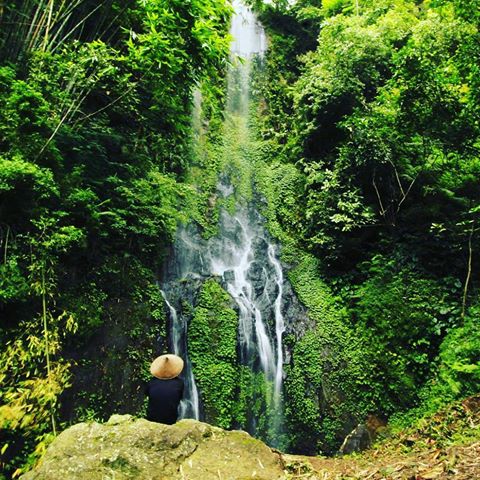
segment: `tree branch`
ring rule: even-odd
[[[472,268],[472,259],[473,255],[472,242],[473,235],[474,233],[475,221],[473,221],[469,236],[468,244],[469,254],[467,272],[464,288],[462,302],[462,312],[461,317],[464,318],[465,316],[467,298],[469,283],[471,278]]]

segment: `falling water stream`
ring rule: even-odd
[[[238,341],[239,363],[249,368],[255,373],[262,373],[266,385],[263,402],[266,409],[270,409],[268,420],[270,432],[281,429],[282,419],[283,356],[282,337],[285,330],[285,324],[282,312],[284,279],[281,264],[278,258],[278,247],[270,240],[265,228],[263,219],[251,201],[237,202],[234,214],[222,209],[219,216],[219,234],[207,241],[194,232],[194,226],[179,226],[169,273],[162,286],[164,298],[169,309],[171,328],[170,338],[173,351],[186,359],[185,380],[185,398],[180,407],[180,417],[201,418],[201,403],[188,357],[187,332],[187,321],[179,316],[169,297],[173,284],[183,279],[205,279],[212,276],[218,277],[236,304],[239,316]],[[234,39],[231,46],[232,57],[244,57],[240,62],[232,61],[233,66],[229,76],[229,90],[226,113],[243,119],[243,125],[247,125],[250,97],[249,91],[251,62],[266,51],[266,40],[264,31],[252,12],[239,1],[233,1],[236,14],[232,20],[231,33]],[[220,199],[226,199],[234,194],[235,188],[225,175],[218,184],[216,196]],[[255,418],[246,428],[255,436],[256,430]],[[275,439],[275,432],[268,437]]]
[[[163,297],[169,310],[172,328],[171,329],[171,341],[173,348],[173,353],[182,357],[185,361],[184,372],[184,387],[185,393],[179,408],[179,418],[191,418],[200,419],[199,396],[198,391],[193,374],[191,364],[188,357],[186,337],[187,327],[185,320],[178,316],[175,308],[171,305],[163,291],[161,291]]]

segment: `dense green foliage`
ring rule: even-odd
[[[268,403],[271,396],[268,391],[273,387],[265,379],[263,372],[253,372],[250,366],[240,364],[237,345],[238,313],[232,308],[235,304],[230,296],[222,287],[217,279],[207,279],[202,285],[195,300],[195,305],[183,309],[191,312],[188,330],[188,343],[189,353],[205,416],[205,421],[224,428],[240,428],[246,430],[254,423],[256,433],[265,439],[278,442],[278,438],[270,439],[272,420],[279,415]]]
[[[233,201],[258,199],[252,181],[268,202],[261,203],[270,233],[280,241],[291,284],[316,326],[300,336],[293,332],[283,339],[289,353],[283,400],[289,449],[304,452],[335,452],[348,431],[369,414],[391,417],[401,426],[456,399],[480,391],[479,255],[480,171],[480,16],[476,0],[344,0],[252,1],[269,33],[269,50],[265,60],[254,64],[254,111],[249,125],[243,115],[223,117],[230,8],[224,0],[11,1],[0,4],[0,341],[0,465],[7,475],[18,475],[35,461],[62,424],[78,420],[104,418],[114,411],[142,414],[141,382],[147,378],[149,360],[167,347],[167,318],[157,280],[179,221],[197,221],[206,237],[216,234],[220,207],[234,211]],[[237,314],[217,279],[206,279],[190,309],[189,350],[207,420],[226,428],[247,428],[253,423],[266,440],[275,411],[265,403],[271,384],[239,362],[237,348]],[[237,194],[224,201],[215,193],[219,173],[230,177]],[[240,108],[232,94],[232,109]]]
[[[289,276],[295,290],[317,322],[317,330],[291,341],[294,356],[286,379],[287,413],[292,448],[302,450],[304,441],[325,452],[336,448],[349,420],[333,410],[339,406],[359,420],[369,413],[386,416],[415,407],[408,419],[436,409],[441,403],[479,391],[480,347],[478,340],[478,273],[476,256],[480,246],[478,235],[480,131],[478,73],[480,62],[478,5],[473,1],[416,2],[399,0],[327,1],[308,0],[296,2],[253,2],[270,36],[270,46],[265,67],[256,80],[260,99],[256,125],[258,132],[257,164],[259,169],[258,186],[270,202],[264,212],[271,232],[284,243],[283,259],[294,267]],[[328,399],[328,391],[345,392],[345,397]],[[325,312],[317,313],[317,305],[330,305]],[[331,357],[340,365],[323,365]]]
[[[219,116],[228,48],[228,20],[232,9],[222,0],[163,1],[157,0],[55,2],[38,0],[28,2],[10,1],[0,5],[0,304],[2,353],[0,359],[0,423],[2,471],[21,467],[25,457],[59,423],[59,395],[73,382],[65,418],[104,416],[117,409],[141,408],[141,396],[136,392],[157,347],[156,339],[165,327],[163,305],[155,278],[178,222],[195,215],[205,195],[184,182],[185,168],[191,158],[190,139],[193,89],[202,84],[206,115]]]
[[[195,377],[199,387],[207,421],[225,428],[231,428],[234,418],[234,403],[238,380],[237,351],[237,334],[238,318],[237,314],[231,307],[231,298],[215,280],[207,280],[202,286],[188,332],[189,355],[192,363]]]

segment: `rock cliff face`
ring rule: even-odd
[[[62,432],[51,445],[41,463],[32,471],[22,476],[22,480],[91,480],[122,479],[153,480],[228,480],[279,480],[285,478],[282,458],[260,441],[241,431],[227,431],[193,420],[183,420],[172,426],[154,423],[126,415],[113,415],[106,424],[92,423],[80,423]]]
[[[204,239],[194,225],[180,226],[173,251],[162,275],[161,287],[170,312],[169,316],[172,350],[187,360],[186,377],[193,371],[199,394],[194,398],[194,380],[187,382],[186,394],[191,405],[199,405],[198,415],[191,412],[187,416],[223,426],[238,426],[273,446],[285,447],[283,437],[285,430],[283,384],[292,356],[293,342],[315,326],[288,281],[286,266],[280,262],[280,247],[266,231],[264,220],[252,204],[241,202],[233,214],[226,209],[220,210],[217,236]],[[215,354],[219,341],[211,338],[207,346],[195,344],[188,332],[205,331],[205,323],[199,324],[198,312],[205,308],[210,316],[221,317],[219,309],[228,307],[237,315],[236,339],[232,354],[228,359],[228,372],[235,370],[235,376],[242,379],[234,387],[223,390],[224,394],[213,397],[208,385],[202,381],[202,371],[209,363],[205,357],[207,350],[214,360],[211,364],[227,360]],[[203,288],[214,279],[225,292],[227,300],[212,297],[207,301],[202,295]],[[231,337],[223,328],[226,323],[209,323],[214,336]],[[217,413],[227,405],[229,419],[223,422]],[[223,192],[233,192],[233,186],[223,185]],[[216,371],[222,371],[223,366],[218,366]]]

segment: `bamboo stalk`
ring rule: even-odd
[[[134,90],[138,85],[145,75],[149,73],[153,67],[151,66],[141,77],[138,82],[133,83],[125,92],[115,99],[103,107],[82,117],[82,118],[78,119],[74,122],[73,127],[86,120],[108,109]]]
[[[23,6],[22,4],[23,10],[19,10],[11,8],[7,8],[3,11],[5,15],[2,30],[4,34],[3,40],[4,50],[6,58],[14,59],[18,57],[19,52],[24,44],[25,32],[29,24],[28,22],[30,15],[24,12],[31,9],[30,3],[28,0]]]
[[[35,10],[34,19],[32,22],[32,27],[30,32],[29,30],[29,35],[28,39],[29,41],[28,48],[30,49],[32,48],[39,33],[43,26],[45,18],[45,10],[43,1],[38,4]]]
[[[14,29],[10,29],[10,33],[9,37],[12,37],[12,32],[15,39],[13,43],[15,46],[15,51],[11,53],[11,58],[18,58],[20,51],[24,49],[26,44],[29,33],[33,26],[34,21],[31,19],[33,12],[34,4],[29,0],[22,3],[22,9],[15,10],[15,17],[12,17],[12,21],[18,18],[18,22],[13,22],[14,25],[18,23],[19,27]]]
[[[47,11],[40,11],[40,17],[37,25],[35,30],[33,32],[28,46],[28,50],[32,50],[36,47],[37,41],[43,29],[47,15]],[[38,6],[37,11],[39,11],[40,7],[39,8]]]
[[[60,11],[55,22],[55,23],[59,24],[58,29],[57,27],[55,34],[51,38],[50,45],[55,45],[57,38],[61,35],[72,16],[75,9],[80,6],[83,2],[83,0],[80,0],[73,4],[67,7],[60,17]],[[51,49],[52,53],[57,47],[55,47]]]
[[[107,26],[105,30],[105,34],[106,33],[122,14],[128,9],[125,8],[115,16]],[[106,37],[106,43],[109,43],[110,45],[110,42],[114,35],[118,32],[119,28],[118,26],[111,34],[107,39]]]
[[[84,25],[87,20],[100,8],[102,7],[105,2],[102,3],[95,8],[78,22],[68,33],[64,35],[54,48],[53,47],[51,51],[53,52],[63,44],[79,27]]]
[[[55,15],[52,20],[52,24],[57,24],[59,21],[60,16],[64,7],[65,7],[65,0],[61,0],[61,2],[59,6],[57,8]]]
[[[44,41],[42,51],[44,51],[45,52],[47,47],[49,34],[51,26],[52,20],[54,1],[55,0],[50,0],[49,5],[48,17],[46,26],[45,33]]]
[[[78,112],[84,101],[91,92],[92,92],[93,88],[92,88],[87,91],[86,89],[82,89],[80,93],[77,97],[77,101],[73,102],[72,106],[67,113],[67,120],[66,118],[65,122],[70,119],[68,117],[73,118],[76,113]]]
[[[32,21],[30,25],[30,28],[26,37],[26,41],[27,43],[33,34],[33,29],[38,26],[37,21],[41,10],[39,5],[35,10],[35,13],[33,17]]]
[[[473,220],[469,236],[468,244],[469,254],[467,270],[467,274],[464,287],[462,302],[462,312],[461,317],[463,318],[465,317],[468,289],[471,277],[472,271],[472,259],[473,257],[472,240],[474,232],[475,223]]]
[[[383,204],[380,193],[377,186],[375,179],[375,172],[372,178],[372,184],[375,190],[379,204],[380,208],[380,213],[385,219],[385,215],[386,211]]]
[[[126,90],[125,92],[115,99],[103,107],[97,110],[96,111],[86,115],[79,119],[74,123],[74,126],[83,121],[106,110],[115,104],[123,98],[133,90],[137,85],[135,83],[135,85]]]
[[[55,45],[57,38],[60,36],[64,29],[70,19],[73,12],[72,12],[64,18],[62,23],[56,29],[55,33],[51,36],[50,40],[49,45]],[[53,52],[54,48],[48,48]]]
[[[54,130],[41,149],[39,153],[36,158],[37,160],[42,155],[53,139],[54,139],[62,125],[63,125],[74,108],[75,107],[70,107],[67,111],[62,117],[58,123]],[[78,105],[80,105],[85,99],[90,91],[79,100]],[[78,111],[78,106],[77,109]]]
[[[7,225],[7,229],[6,236],[4,252],[4,264],[6,264],[7,260],[7,255],[8,245],[9,239],[10,227],[11,226]]]
[[[75,82],[78,76],[79,69],[76,69],[66,85],[64,86],[63,90],[66,95],[59,108],[59,111],[63,112],[66,105],[68,95],[76,93],[75,92],[76,83]]]
[[[51,379],[50,351],[49,344],[49,334],[47,318],[46,299],[45,267],[46,266],[42,265],[41,273],[42,293],[42,313],[44,333],[45,347],[46,360],[47,366],[47,375],[49,382]],[[51,417],[52,429],[55,436],[56,434],[56,426],[54,413],[53,408],[53,402],[52,400],[51,409]]]

